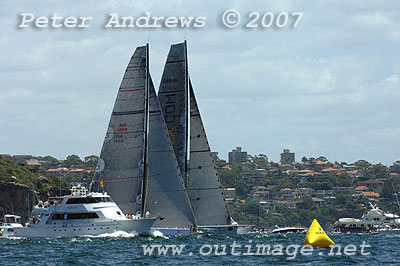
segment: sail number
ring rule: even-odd
[[[120,123],[117,130],[119,132],[115,135],[114,142],[114,143],[118,143],[119,141],[119,143],[124,142],[124,135],[122,135],[123,133],[128,131],[127,124],[125,123]],[[118,134],[119,133],[121,134]]]

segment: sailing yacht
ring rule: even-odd
[[[210,148],[202,121],[192,85],[189,78],[187,54],[187,41],[171,46],[164,69],[158,95],[161,108],[182,178],[193,213],[197,229],[204,232],[208,232],[226,234],[237,234],[238,224],[232,220],[223,196],[223,190],[215,168],[215,163],[212,159]],[[165,223],[166,227],[174,227],[175,224],[171,218],[169,223]]]
[[[149,71],[148,45],[144,47],[138,47],[131,60],[121,84],[111,117],[106,137],[104,141],[98,165],[94,179],[94,186],[98,189],[103,189],[111,195],[123,212],[141,215],[148,213],[157,218],[154,226],[167,228],[167,224],[173,224],[174,227],[166,229],[179,234],[189,232],[191,226],[195,224],[193,213],[186,192],[161,110],[160,106]]]

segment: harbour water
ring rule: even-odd
[[[17,238],[0,239],[0,265],[117,265],[223,265],[305,265],[363,265],[372,263],[376,265],[400,265],[400,233],[391,233],[387,232],[375,235],[341,234],[329,234],[333,241],[342,247],[339,255],[337,250],[329,254],[330,250],[314,248],[311,255],[302,255],[300,251],[305,235],[301,234],[290,234],[284,235],[270,234],[245,235],[232,237],[222,236],[199,235],[168,237],[139,237],[131,234],[117,233],[96,237],[30,239]],[[272,255],[257,253],[257,245],[269,245]],[[355,255],[344,255],[344,247],[351,244],[356,247]],[[172,247],[183,247],[180,255],[172,255]],[[143,247],[150,248],[154,247],[152,255],[146,254]],[[166,254],[158,254],[159,247],[168,248]],[[365,247],[362,256],[360,247],[364,242]],[[231,245],[236,245],[232,253]],[[301,247],[296,251],[294,245]],[[225,254],[223,249],[226,245]]]

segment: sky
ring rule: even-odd
[[[0,153],[17,154],[50,155],[62,160],[73,153],[82,157],[94,154],[99,155],[119,85],[128,62],[136,47],[150,42],[150,69],[153,80],[158,87],[170,45],[188,39],[189,70],[211,149],[226,159],[228,151],[239,146],[252,155],[263,153],[276,163],[283,149],[289,148],[296,153],[296,159],[324,156],[330,160],[352,162],[362,159],[375,163],[391,164],[400,159],[400,1],[331,1],[287,0],[223,1],[151,1],[60,0],[24,1],[2,0],[0,7]],[[205,27],[196,28],[105,28],[110,13],[137,18],[150,11],[151,16],[199,16],[206,17]],[[92,16],[88,28],[38,28],[31,24],[25,28],[19,28],[22,13],[32,13],[36,18],[42,16],[50,17],[56,13],[60,16]],[[261,17],[268,12],[289,14],[288,24],[282,28],[274,27],[262,28]],[[229,9],[235,9],[241,16],[241,22],[237,28],[227,28],[222,22],[222,14]],[[254,18],[249,16],[253,11],[261,15],[256,28],[244,27]],[[292,12],[304,12],[297,26],[293,27]]]

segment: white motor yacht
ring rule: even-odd
[[[22,237],[71,237],[85,235],[98,235],[112,233],[118,231],[132,232],[142,235],[148,235],[151,227],[156,219],[147,217],[125,215],[121,210],[106,192],[101,193],[95,192],[87,193],[87,189],[83,187],[78,186],[72,188],[72,192],[70,196],[61,197],[58,202],[47,202],[45,203],[39,202],[38,206],[34,207],[29,223],[24,227],[14,228],[15,236]]]
[[[350,218],[341,218],[334,223],[334,231],[343,233],[348,232],[364,232],[375,231],[381,228],[398,228],[400,225],[400,221],[399,216],[391,213],[384,212],[377,207],[373,206],[370,202],[371,210],[363,214],[360,219]]]
[[[22,226],[21,221],[21,217],[17,215],[6,214],[5,216],[4,214],[4,222],[0,224],[0,237],[9,237],[14,235],[14,229],[17,228],[21,228]]]

